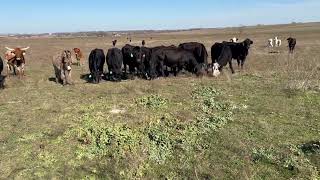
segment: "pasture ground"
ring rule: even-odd
[[[237,36],[241,40],[248,37],[254,41],[244,69],[232,75],[227,67],[219,78],[207,77],[200,78],[188,75],[151,81],[139,80],[127,81],[119,83],[104,82],[97,85],[87,83],[79,77],[89,71],[87,67],[74,67],[73,74],[75,85],[64,87],[48,80],[53,77],[52,56],[63,49],[81,48],[87,57],[92,48],[102,48],[106,50],[111,47],[112,37],[92,38],[54,38],[22,39],[0,38],[0,49],[4,51],[4,47],[30,46],[27,57],[26,77],[23,81],[11,76],[6,82],[6,89],[0,91],[0,179],[132,179],[257,179],[320,179],[320,152],[319,148],[320,134],[320,23],[302,24],[199,30],[168,33],[158,33],[133,36],[133,44],[140,45],[142,39],[146,40],[148,46],[179,44],[183,42],[195,41],[204,43],[209,51],[212,44]],[[275,36],[281,37],[283,44],[279,54],[269,54],[266,40]],[[296,37],[298,42],[295,56],[288,56],[285,38],[291,36]],[[118,47],[122,47],[126,42],[126,37],[118,38]]]

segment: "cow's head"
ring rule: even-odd
[[[239,39],[235,37],[231,39],[230,38],[230,42],[234,42],[234,43],[238,42]]]
[[[138,46],[137,46],[133,48],[133,53],[132,51],[131,57],[135,59],[138,63],[141,63],[143,58],[145,57],[145,53],[144,55],[140,47]]]
[[[295,39],[291,37],[290,37],[286,40],[290,43]]]
[[[212,68],[213,70],[213,76],[216,77],[220,75],[220,65],[218,63],[214,63]]]
[[[70,70],[72,69],[71,66],[72,64],[71,51],[67,50],[64,50],[62,54],[62,59],[61,64],[62,62],[62,70],[72,71]]]
[[[24,61],[24,57],[26,53],[26,49],[27,50],[31,47],[21,48],[16,48],[14,49],[6,47],[6,49],[9,51],[6,53],[11,52],[11,57],[16,57],[14,58],[18,61],[22,60],[20,61]]]
[[[250,47],[253,43],[253,41],[248,38],[244,40],[243,44],[248,50]]]
[[[75,54],[77,59],[81,59],[83,55],[82,54],[81,50],[78,48],[74,48],[73,50]]]

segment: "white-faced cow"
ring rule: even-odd
[[[280,40],[278,37],[275,37],[274,39],[275,47],[280,47],[282,44],[281,38]]]
[[[71,55],[71,51],[67,50],[64,50],[63,52],[54,56],[52,61],[55,73],[56,83],[58,83],[62,82],[64,86],[65,85],[70,84],[70,85],[73,84],[71,78],[71,73],[72,67],[71,69],[72,62]]]
[[[238,42],[239,39],[235,37],[234,36],[231,40],[230,38],[230,42],[234,42],[234,43]]]
[[[15,75],[17,70],[20,80],[24,75],[25,69],[25,58],[26,50],[27,50],[31,47],[21,48],[10,48],[6,47],[7,51],[6,53],[7,69],[8,76],[9,74],[10,69],[13,69]]]
[[[269,48],[273,48],[274,47],[273,43],[273,39],[268,39],[268,46]]]

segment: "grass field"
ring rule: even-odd
[[[51,59],[54,54],[64,49],[81,48],[87,57],[92,48],[102,48],[106,50],[111,47],[112,37],[94,38],[56,38],[22,39],[0,38],[0,49],[5,51],[4,47],[27,46],[31,47],[27,54],[26,76],[23,80],[13,77],[6,80],[6,89],[0,91],[0,179],[320,179],[320,150],[319,146],[320,134],[320,23],[299,24],[237,28],[214,29],[139,35],[133,37],[133,44],[139,45],[142,39],[146,40],[148,46],[179,44],[183,42],[195,41],[204,43],[209,51],[212,43],[230,39],[236,35],[240,39],[249,38],[254,41],[243,72],[236,68],[236,74],[232,75],[227,67],[219,78],[184,75],[178,77],[164,78],[152,81],[136,80],[118,83],[104,82],[97,85],[87,83],[79,77],[89,71],[87,67],[74,67],[73,78],[75,85],[64,87],[48,80],[54,75]],[[279,36],[284,44],[279,50],[280,54],[268,54],[267,39]],[[296,37],[298,42],[295,55],[289,57],[285,39],[290,36]],[[118,39],[118,46],[122,47],[126,42],[126,36]]]

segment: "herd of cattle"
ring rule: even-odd
[[[89,56],[89,70],[90,68],[89,80],[94,83],[99,83],[103,78],[112,81],[120,81],[129,75],[151,80],[160,77],[165,77],[169,71],[176,76],[180,71],[184,70],[198,75],[202,75],[209,72],[211,68],[213,76],[218,76],[224,67],[229,64],[231,72],[235,73],[232,64],[233,59],[237,61],[239,67],[243,68],[247,56],[248,56],[250,47],[253,43],[251,39],[246,39],[242,42],[237,42],[238,38],[232,38],[229,42],[215,43],[211,48],[211,53],[212,63],[208,63],[208,54],[206,48],[202,43],[194,42],[184,43],[177,46],[159,46],[150,48],[145,46],[145,40],[142,41],[142,46],[133,46],[129,44],[125,45],[122,49],[116,47],[117,40],[113,41],[113,47],[108,50],[106,56],[102,49],[96,49],[92,50]],[[56,78],[56,82],[64,85],[68,84],[72,84],[71,74],[73,61],[72,54],[75,54],[78,65],[82,65],[83,54],[79,48],[74,48],[73,52],[66,50],[54,56],[52,61]],[[29,47],[23,48],[10,48],[6,47],[7,51],[5,55],[5,64],[0,56],[0,88],[3,88],[4,84],[5,76],[1,75],[5,65],[7,69],[7,77],[11,74],[17,75],[21,78],[24,76],[25,62],[24,56]],[[297,40],[289,36],[288,41],[289,53],[293,53]],[[108,70],[106,74],[104,71],[104,65],[107,64]],[[277,46],[281,45],[278,38],[275,38]]]

